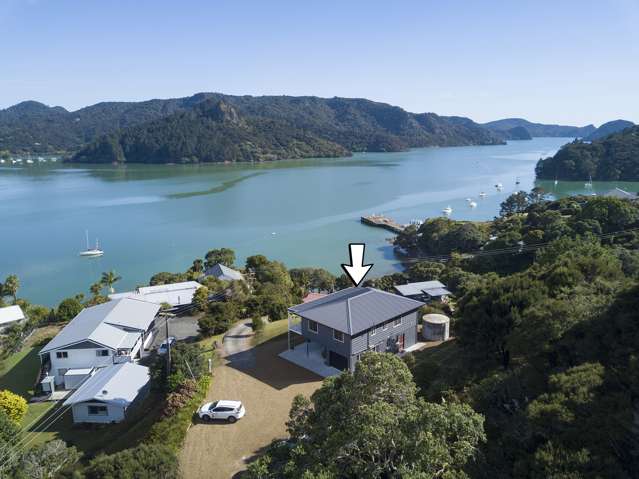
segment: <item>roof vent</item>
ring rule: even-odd
[[[106,390],[102,390],[101,394],[103,395],[107,395],[108,393],[108,391]]]

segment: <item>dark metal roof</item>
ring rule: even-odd
[[[395,318],[417,310],[425,303],[369,287],[352,287],[328,295],[323,298],[289,308],[290,312],[345,333],[352,336]]]

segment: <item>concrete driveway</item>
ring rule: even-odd
[[[181,468],[185,479],[227,479],[235,476],[266,446],[274,439],[286,437],[285,425],[293,397],[299,393],[309,397],[321,384],[321,378],[276,356],[286,348],[286,338],[277,338],[254,348],[251,347],[252,331],[249,324],[239,324],[232,328],[225,337],[223,343],[224,352],[221,365],[215,368],[213,381],[206,400],[229,399],[242,401],[246,408],[246,416],[235,424],[217,423],[197,423],[190,427],[180,458]]]

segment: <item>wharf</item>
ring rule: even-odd
[[[383,228],[393,232],[397,234],[404,230],[405,226],[398,223],[392,219],[383,215],[370,215],[361,217],[361,222],[367,225],[372,226]]]

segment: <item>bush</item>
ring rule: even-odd
[[[211,380],[211,376],[205,375],[200,378],[197,382],[197,390],[186,404],[176,409],[172,415],[166,416],[158,422],[154,424],[149,432],[148,439],[145,441],[150,444],[162,444],[167,446],[171,451],[176,452],[180,449],[184,441],[188,428],[192,421],[194,413],[206,396]]]
[[[259,332],[263,330],[264,328],[264,321],[259,317],[254,317],[252,320],[252,328],[254,332]]]
[[[181,408],[187,405],[190,400],[198,393],[198,384],[196,380],[188,379],[182,382],[174,391],[168,394],[165,400],[164,408],[162,413],[163,417],[172,416]]]
[[[169,372],[169,384],[165,386],[166,371],[167,363],[165,356],[157,356],[154,361],[150,366],[152,378],[155,386],[161,389],[165,387],[170,391],[177,390],[186,379],[198,378],[208,370],[207,362],[208,356],[198,344],[192,344],[181,342],[177,342],[171,348],[171,368]]]
[[[158,444],[142,444],[134,448],[128,449],[109,455],[101,455],[92,460],[86,470],[86,479],[176,479],[180,477],[178,460],[174,450],[164,445]]]
[[[23,397],[8,390],[0,391],[0,408],[7,416],[10,419],[16,424],[20,424],[26,413],[28,408],[27,402]]]
[[[217,302],[211,304],[208,309],[208,313],[203,317],[198,320],[198,326],[200,333],[204,336],[209,336],[226,332],[239,318],[239,309],[234,302]]]

